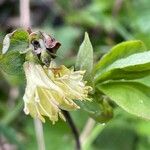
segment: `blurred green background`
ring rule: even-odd
[[[88,32],[94,49],[94,56],[95,62],[99,60],[103,54],[104,54],[114,45],[122,41],[134,39],[142,40],[149,49],[150,47],[150,0],[30,0],[31,19],[31,23],[33,30],[39,30],[44,31],[55,37],[62,45],[57,53],[59,61],[69,67],[74,65],[77,53],[80,45],[83,39],[84,33],[86,30]],[[30,116],[26,116],[23,112],[23,102],[22,98],[25,84],[17,85],[10,83],[6,76],[2,76],[0,72],[0,150],[37,150],[38,148],[33,120]],[[87,138],[87,142],[85,148],[87,150],[150,150],[150,122],[141,119],[131,115],[116,107],[114,111],[114,118],[106,124],[102,125],[97,123]],[[53,126],[48,119],[44,125],[43,123],[44,131],[44,135],[46,150],[73,150],[75,146],[74,138],[69,128],[66,123],[61,120]],[[19,27],[19,0],[0,0],[0,41],[2,42],[4,35]],[[71,115],[81,134],[88,119],[88,115],[80,111],[71,112]],[[17,79],[21,81],[25,79]]]

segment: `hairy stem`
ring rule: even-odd
[[[78,131],[69,113],[70,112],[68,112],[64,110],[62,110],[63,113],[65,117],[67,122],[71,129],[75,139],[76,143],[76,150],[81,150],[80,140]]]

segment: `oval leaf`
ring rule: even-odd
[[[96,81],[94,82],[99,82],[100,79],[102,74],[106,72],[110,65],[111,65],[117,61],[121,59],[124,59],[131,55],[142,52],[147,51],[148,51],[143,43],[144,42],[138,41],[126,41],[128,42],[123,42],[119,44],[112,48],[110,52],[109,52],[105,55],[104,56],[98,63],[95,67],[94,69],[95,75],[94,80]]]
[[[85,35],[84,40],[79,49],[79,52],[78,53],[76,62],[75,67],[77,70],[86,70],[86,76],[87,76],[92,72],[93,66],[93,48],[89,38],[88,33],[85,33]]]
[[[22,74],[23,70],[23,64],[25,61],[25,56],[20,54],[18,53],[20,52],[12,51],[10,52],[0,56],[0,69],[7,74],[12,75],[18,75]]]
[[[119,81],[115,82],[110,82],[103,84],[97,86],[99,90],[103,92],[105,94],[111,99],[115,102],[121,107],[128,112],[135,115],[146,119],[150,119],[150,91],[150,87],[147,86],[143,84],[136,82],[124,82]]]
[[[143,52],[131,55],[125,58],[120,59],[116,61],[110,65],[105,69],[105,72],[102,72],[100,76],[99,74],[99,82],[100,82],[112,79],[131,79],[140,78],[149,74],[150,74],[150,51],[145,51],[147,52]]]

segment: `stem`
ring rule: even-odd
[[[123,4],[123,1],[125,0],[115,0],[114,6],[112,11],[112,15],[115,17],[119,14],[119,10],[120,11]]]
[[[30,0],[20,0],[20,26],[26,28],[30,27]]]
[[[63,113],[65,117],[67,122],[71,129],[75,139],[76,143],[76,150],[81,150],[80,139],[79,138],[79,134],[77,129],[69,113],[70,112],[68,112],[64,110],[62,110]]]
[[[36,134],[36,137],[38,145],[38,149],[41,150],[45,150],[45,144],[44,140],[43,127],[42,122],[37,118],[35,118],[34,121],[35,130]]]
[[[20,0],[20,26],[26,28],[30,27],[31,23],[30,18],[30,0]],[[45,150],[45,144],[44,139],[43,126],[40,120],[36,118],[34,119],[34,123],[36,135],[38,145],[38,149],[41,150]]]
[[[96,123],[92,118],[89,118],[87,121],[87,122],[80,136],[81,145],[84,145],[84,141],[85,142],[87,137],[89,137],[92,131],[92,130],[94,127]]]
[[[87,137],[87,138],[83,144],[83,150],[90,150],[91,148],[91,146],[93,142],[96,138],[101,132],[104,128],[106,126],[102,124],[99,124],[95,126],[95,127],[92,131],[90,135],[90,136]]]

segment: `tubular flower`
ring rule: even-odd
[[[24,111],[26,114],[30,114],[33,118],[38,117],[42,122],[46,122],[43,116],[47,116],[54,124],[57,120],[58,122],[58,117],[62,118],[64,121],[65,119],[61,110],[75,110],[81,108],[72,100],[88,100],[88,92],[92,89],[90,88],[92,87],[84,85],[86,84],[83,80],[83,76],[85,72],[86,71],[77,71],[71,70],[62,65],[62,66],[58,67],[54,66],[54,63],[52,62],[49,67],[39,65],[32,62],[25,62],[24,65],[24,69],[26,77],[27,83],[24,96],[23,99],[25,104],[24,107]]]

